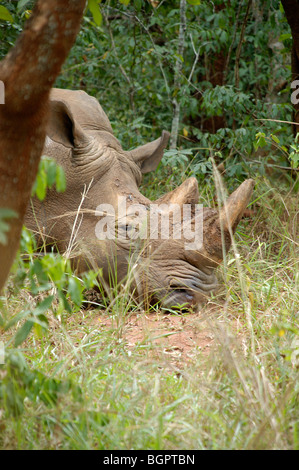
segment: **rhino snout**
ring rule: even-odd
[[[217,277],[213,274],[208,275],[200,271],[197,275],[189,278],[178,277],[174,277],[170,280],[166,296],[161,301],[162,305],[167,308],[178,306],[190,307],[204,303],[211,292],[216,290],[218,287]]]

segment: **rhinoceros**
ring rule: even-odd
[[[193,177],[189,178],[179,186],[156,201],[151,201],[140,193],[139,188],[143,174],[156,170],[168,142],[169,132],[163,131],[160,138],[130,151],[125,151],[113,133],[109,119],[96,99],[81,91],[53,89],[50,98],[50,114],[43,154],[54,158],[64,169],[67,183],[65,192],[60,194],[50,189],[43,201],[33,198],[28,207],[25,222],[26,226],[35,232],[43,243],[55,245],[60,253],[68,252],[74,269],[80,274],[90,268],[96,269],[101,268],[101,280],[109,284],[112,274],[117,273],[117,282],[127,277],[129,265],[133,275],[132,288],[140,300],[149,299],[154,302],[159,302],[167,308],[179,305],[194,306],[203,302],[218,286],[215,270],[231,244],[231,238],[251,197],[254,181],[250,179],[243,182],[227,200],[220,211],[208,207],[197,212],[199,197],[198,181]],[[117,222],[114,226],[103,229],[108,217]],[[189,220],[189,232],[181,229],[179,237],[176,229],[185,224]],[[154,213],[155,226],[149,228],[146,223]],[[168,221],[168,228],[163,225],[164,219]],[[125,212],[120,213],[124,204]]]

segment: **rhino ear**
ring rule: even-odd
[[[50,103],[50,114],[47,126],[47,134],[52,140],[65,146],[69,148],[76,146],[78,143],[84,139],[84,132],[81,127],[74,119],[74,117],[70,109],[65,102],[61,101],[51,100]]]
[[[139,164],[141,169],[142,173],[147,173],[155,170],[160,162],[163,156],[163,152],[167,145],[170,135],[168,131],[163,131],[161,137],[154,141],[146,144],[135,149],[130,152],[135,162]]]

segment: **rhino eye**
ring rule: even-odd
[[[188,291],[188,290],[181,287],[177,287],[173,286],[171,287],[173,291],[174,290],[178,293],[187,293]]]
[[[135,226],[131,224],[125,224],[123,225],[119,225],[118,228],[118,235],[128,240],[131,240],[135,238]]]
[[[193,299],[192,290],[188,286],[181,283],[171,282],[170,285],[171,290],[178,294],[184,295],[188,301],[191,301]]]
[[[118,234],[123,235],[121,236],[126,236],[130,229],[130,226],[126,224],[127,225],[118,225]]]
[[[173,290],[177,293],[186,294],[184,295],[190,294],[190,290],[181,285],[175,286],[177,285],[172,285],[170,286],[172,290]]]
[[[125,232],[130,230],[130,227],[132,227],[128,224],[124,225],[118,225],[118,230],[125,231]]]

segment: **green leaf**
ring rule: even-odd
[[[56,161],[51,158],[46,156],[42,156],[39,166],[38,173],[32,191],[32,196],[36,195],[40,200],[44,200],[47,192],[47,188],[51,188],[55,182],[57,192],[64,192],[66,188],[66,180],[64,171],[62,167],[56,163]]]
[[[180,54],[174,54],[176,58],[177,57],[182,63],[184,63],[184,59],[182,55]]]
[[[50,295],[37,305],[37,307],[32,311],[33,315],[38,316],[45,312],[51,307],[54,297],[53,295]]]
[[[102,270],[101,268],[96,271],[88,271],[83,274],[83,280],[84,288],[86,289],[90,289],[94,287],[96,285],[98,285],[98,277],[102,275]]]
[[[40,167],[35,183],[33,189],[33,193],[35,193],[39,200],[43,201],[46,195],[47,185],[47,175],[44,168]]]
[[[56,181],[57,167],[56,162],[52,161],[50,161],[46,171],[47,173],[47,186],[51,188]]]
[[[14,22],[14,20],[8,9],[3,6],[0,6],[0,20],[8,21],[12,23]]]
[[[34,323],[34,333],[40,338],[42,337],[44,333],[48,330],[48,327],[49,323],[47,317],[44,315],[42,314],[38,316],[38,317]]]
[[[5,331],[8,330],[18,322],[30,315],[30,310],[25,310],[27,311],[22,311],[18,313],[14,316],[4,325],[4,329]]]
[[[125,5],[125,6],[129,6],[128,5],[130,2],[130,0],[119,0],[120,2],[121,3]]]
[[[62,167],[58,165],[56,167],[56,188],[57,192],[64,192],[66,188],[66,180],[65,173]]]
[[[299,162],[299,153],[293,152],[291,153],[290,153],[289,157],[291,161],[291,165],[294,169],[298,168]]]
[[[22,342],[23,343],[28,336],[34,324],[32,321],[29,320],[24,323],[24,324],[17,332],[15,336],[15,347],[19,346]]]
[[[282,41],[291,39],[292,37],[291,33],[284,33],[280,35],[279,40]]]
[[[102,1],[94,0],[88,0],[88,7],[92,14],[94,20],[97,25],[100,26],[102,23],[102,15],[99,7],[99,3]]]
[[[68,290],[69,293],[73,302],[78,306],[81,306],[83,298],[82,295],[82,286],[79,280],[78,279],[74,277],[70,277],[69,279]]]
[[[196,6],[194,5],[199,5],[201,4],[201,0],[187,0],[187,4],[188,2],[191,6],[192,5]]]
[[[270,134],[271,137],[273,141],[277,143],[278,145],[280,142],[280,141],[276,135],[272,134]]]
[[[261,148],[267,145],[267,143],[265,139],[265,133],[259,132],[256,135],[256,142],[254,142],[254,146],[256,151],[260,146]]]
[[[69,303],[66,298],[64,294],[61,290],[58,290],[58,294],[60,301],[60,309],[61,311],[65,310],[69,313],[73,312],[72,311],[71,305]]]
[[[30,0],[19,0],[17,7],[18,12],[20,10],[24,7],[24,6],[28,4]]]
[[[48,277],[46,272],[43,268],[42,260],[36,258],[30,268],[30,272],[29,276],[31,281],[33,280],[33,275],[36,275],[37,281],[41,284],[47,283],[48,281]]]
[[[0,208],[0,241],[3,245],[7,245],[7,241],[6,232],[8,232],[10,228],[10,224],[3,220],[6,219],[15,218],[18,216],[16,212],[11,209],[7,208]]]

